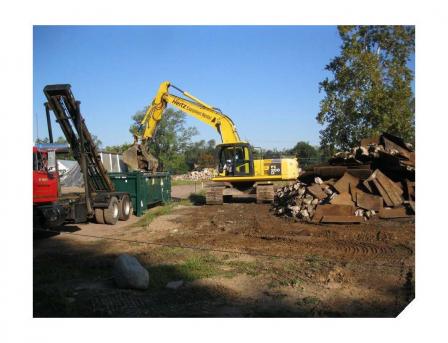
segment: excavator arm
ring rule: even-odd
[[[205,103],[187,92],[181,90],[167,81],[162,83],[152,103],[147,110],[145,115],[141,122],[143,129],[143,133],[141,137],[142,141],[148,140],[154,137],[159,121],[162,119],[164,111],[169,104],[205,123],[216,129],[220,135],[223,143],[237,143],[241,142],[233,121],[219,110]],[[168,90],[172,87],[184,95],[187,99],[170,94]]]

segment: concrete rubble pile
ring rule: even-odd
[[[415,214],[415,153],[410,145],[395,136],[384,134],[376,139],[366,139],[362,141],[360,146],[351,153],[339,153],[332,158],[327,166],[314,167],[307,171],[293,184],[279,188],[276,192],[272,209],[276,215],[293,217],[297,220],[316,223],[358,223],[377,218],[387,219],[394,218],[405,218]],[[355,163],[359,167],[352,167]],[[392,159],[396,164],[390,163]],[[386,137],[392,137],[392,141]],[[339,174],[343,176],[333,177]]]
[[[173,176],[173,180],[183,180],[202,181],[209,180],[218,174],[214,168],[205,168],[199,171],[192,171],[186,174],[179,175],[175,175]]]

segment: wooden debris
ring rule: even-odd
[[[321,223],[362,223],[364,220],[364,218],[360,216],[350,215],[352,216],[339,216],[330,215],[326,216],[322,216],[324,217],[321,219]]]
[[[407,217],[409,213],[415,213],[415,182],[411,182],[415,177],[415,153],[412,145],[393,135],[385,133],[377,137],[363,139],[360,146],[354,147],[349,151],[338,152],[325,164],[313,166],[305,170],[295,184],[281,187],[276,191],[273,206],[273,212],[277,215],[293,217],[297,220],[319,222],[360,222],[377,218],[394,218]]]
[[[357,196],[356,200],[356,204],[357,206],[367,210],[372,210],[376,212],[380,211],[380,210],[383,206],[382,207],[383,202],[383,198],[382,197],[366,193],[359,190],[356,195]]]
[[[386,176],[378,169],[373,172],[371,176],[362,183],[368,189],[370,193],[374,193],[374,189],[382,196],[386,205],[388,206],[395,207],[400,206],[403,202],[403,198],[400,196],[403,194],[403,190],[400,188],[391,180]],[[374,188],[372,186],[373,183]]]
[[[356,202],[357,198],[357,193],[362,191],[357,187],[352,185],[349,186],[349,191],[351,195],[353,203],[354,202]]]
[[[362,139],[360,143],[361,146],[368,147],[370,145],[379,145],[380,143],[380,137],[378,136],[372,136],[374,137],[370,137]]]
[[[415,193],[414,184],[416,183],[411,182],[407,179],[405,180],[406,184],[406,197],[408,200],[412,200],[415,199]]]
[[[318,205],[316,208],[314,215],[312,219],[312,222],[316,223],[320,222],[323,216],[350,216],[354,214],[354,210],[355,210],[354,206],[350,205],[340,205],[329,204],[325,205]]]
[[[379,170],[377,169],[372,175],[381,185],[391,200],[394,206],[400,206],[403,202],[403,200],[401,196],[404,192],[399,188],[386,176]]]
[[[410,155],[411,153],[409,150],[404,148],[388,139],[384,137],[383,139],[385,148],[387,150],[396,150],[399,154],[401,156],[407,159],[410,159]]]
[[[354,204],[351,194],[347,192],[344,192],[340,194],[335,196],[333,199],[331,199],[330,203],[333,204],[338,205],[336,204],[344,205],[348,205],[353,206]]]
[[[359,179],[346,172],[334,185],[334,187],[340,194],[345,192],[349,193],[349,186],[350,184],[354,186],[355,187],[359,184]]]
[[[319,184],[314,184],[311,186],[307,187],[307,191],[320,200],[325,199],[327,196],[328,195],[324,192]]]
[[[404,218],[409,217],[406,211],[406,207],[399,207],[395,208],[382,208],[379,212],[379,217],[383,219],[402,218]]]
[[[347,167],[343,166],[321,166],[317,167],[313,167],[313,173],[314,175],[319,176],[326,179],[327,178],[339,178],[347,171]]]

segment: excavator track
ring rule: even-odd
[[[274,199],[274,188],[272,184],[258,184],[256,187],[256,202],[260,204],[261,203],[269,202],[271,203]]]
[[[226,186],[221,186],[213,185],[206,189],[206,204],[209,205],[219,205],[223,204],[223,194],[225,187]]]

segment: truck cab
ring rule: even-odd
[[[57,201],[58,197],[58,176],[55,164],[54,151],[49,151],[33,147],[33,203],[52,203]],[[50,163],[49,160],[49,154],[50,156]]]

